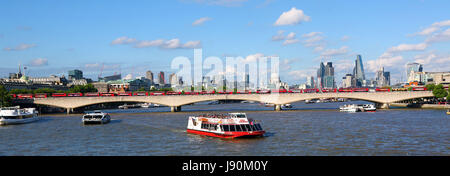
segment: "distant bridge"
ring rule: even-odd
[[[407,91],[403,92],[358,92],[344,93],[340,92],[332,93],[296,93],[264,94],[219,94],[197,95],[176,95],[154,96],[123,96],[101,97],[61,97],[39,98],[32,99],[32,103],[40,105],[44,105],[63,108],[67,109],[68,114],[73,111],[73,109],[87,106],[97,104],[117,102],[134,102],[151,103],[165,105],[171,107],[171,112],[176,112],[181,110],[181,106],[199,102],[219,100],[241,100],[254,101],[274,104],[274,110],[279,111],[281,110],[281,105],[301,101],[314,99],[345,98],[363,100],[376,103],[379,108],[389,108],[389,104],[400,101],[419,98],[433,97],[432,91]]]

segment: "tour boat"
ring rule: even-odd
[[[371,104],[365,104],[363,105],[358,105],[361,111],[366,112],[375,112],[376,110],[376,109],[375,105]]]
[[[287,108],[292,108],[292,105],[290,104],[286,104],[282,105],[283,110],[284,109]]]
[[[36,108],[25,108],[21,109],[19,108],[21,107],[18,106],[14,107],[8,107],[0,108],[0,125],[20,124],[33,122],[39,120],[38,113],[35,109]]]
[[[187,130],[188,133],[198,134],[203,135],[222,138],[231,138],[254,137],[258,137],[262,136],[265,132],[262,128],[260,122],[252,119],[247,118],[246,113],[231,113],[224,115],[221,114],[211,115],[190,116],[188,121]]]
[[[350,105],[346,105],[340,106],[340,111],[345,112],[357,112],[361,109],[359,109],[358,105],[352,104],[348,104]]]
[[[83,124],[104,124],[110,122],[111,119],[109,114],[108,113],[104,113],[99,111],[95,111],[92,113],[88,113],[84,115],[83,116],[82,120]]]
[[[142,103],[144,104],[140,104],[141,108],[149,108],[154,106],[150,103]]]

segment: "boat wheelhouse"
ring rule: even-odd
[[[21,109],[19,108],[21,107],[18,106],[14,107],[6,107],[0,108],[0,125],[5,125],[20,124],[33,122],[39,120],[38,113],[35,109],[36,108],[25,108]]]
[[[104,113],[100,111],[95,111],[92,113],[88,113],[84,115],[83,116],[82,120],[83,124],[102,124],[109,123],[111,119],[109,114],[108,113]]]
[[[215,114],[211,115],[209,114],[197,116],[190,116],[188,121],[187,130],[188,133],[198,134],[203,135],[222,138],[231,138],[254,137],[262,136],[266,132],[262,129],[260,121],[255,120],[247,118],[246,113],[230,113],[225,115],[221,114]]]

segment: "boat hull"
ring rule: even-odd
[[[187,133],[202,135],[214,137],[223,138],[236,138],[255,137],[260,137],[264,135],[265,131],[261,131],[245,132],[233,132],[217,133],[204,131],[189,129],[187,129]]]
[[[37,116],[32,117],[23,119],[0,119],[0,125],[13,125],[29,123],[34,122],[39,120],[41,119]]]
[[[108,119],[104,120],[83,120],[83,124],[87,125],[90,124],[105,124],[110,122],[110,120],[106,120]]]

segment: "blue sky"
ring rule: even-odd
[[[183,0],[161,1],[117,1],[109,0],[99,1],[19,0],[5,0],[0,2],[0,57],[1,65],[0,77],[6,77],[8,73],[16,70],[19,63],[26,65],[30,76],[61,75],[74,68],[83,70],[87,77],[96,78],[104,64],[104,75],[120,72],[124,75],[131,73],[133,77],[144,75],[146,70],[172,72],[176,71],[170,69],[171,60],[177,56],[193,57],[193,48],[202,47],[204,57],[213,56],[240,56],[245,57],[257,54],[267,56],[279,56],[281,61],[281,79],[291,84],[305,82],[305,76],[314,75],[321,61],[332,61],[336,69],[336,81],[340,82],[343,75],[351,72],[357,54],[361,54],[368,77],[373,77],[373,72],[383,65],[391,74],[394,81],[404,78],[404,65],[409,62],[419,62],[424,64],[425,71],[450,71],[450,10],[450,1],[444,0],[348,1],[330,0],[301,1],[261,0]],[[196,20],[200,20],[198,25],[194,25]]]

